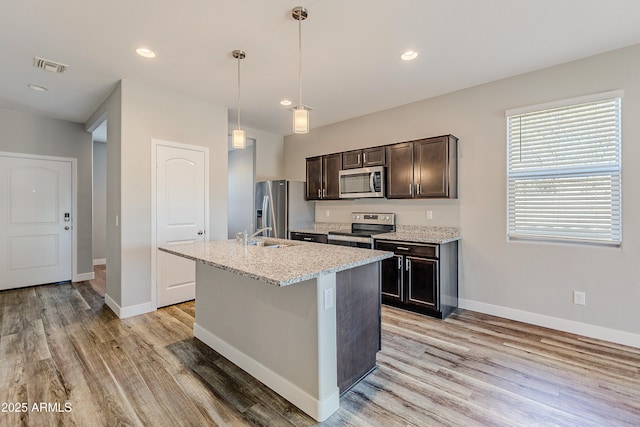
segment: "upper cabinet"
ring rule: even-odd
[[[306,172],[307,184],[307,199],[312,200],[339,200],[339,170],[375,166],[386,166],[386,197],[390,199],[425,198],[457,198],[457,138],[451,134],[442,136],[398,143],[385,146],[361,149],[307,158]]]
[[[342,153],[342,169],[350,169],[363,167],[380,166],[385,166],[385,156],[386,152],[385,147],[373,147],[363,149],[348,151]]]
[[[430,138],[387,146],[387,198],[457,198],[457,138],[452,135],[447,135],[439,137]]]
[[[308,200],[335,200],[339,199],[339,172],[342,167],[342,153],[337,153],[314,157],[306,159],[306,191]]]
[[[414,154],[412,142],[405,142],[387,146],[386,150],[387,164],[387,172],[386,176],[387,182],[387,198],[411,198],[413,195],[413,170]]]
[[[414,142],[414,197],[421,198],[457,198],[457,138],[451,135],[421,140]]]

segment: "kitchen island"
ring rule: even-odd
[[[265,384],[318,421],[324,420],[339,408],[339,396],[375,368],[375,354],[380,348],[380,261],[393,256],[388,252],[276,239],[269,239],[264,247],[239,245],[234,241],[218,241],[167,246],[160,250],[196,261],[196,308],[194,336]]]

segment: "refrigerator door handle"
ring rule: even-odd
[[[271,226],[272,230],[266,232],[269,234],[262,234],[269,237],[277,237],[279,236],[277,228],[277,224],[278,220],[275,214],[275,207],[273,201],[273,195],[272,184],[267,185],[267,190],[270,196],[265,196],[266,202],[270,209],[269,211],[271,215],[270,223],[264,226]]]
[[[268,209],[269,203],[269,199],[268,195],[263,197],[262,208],[262,223],[260,227],[261,228],[263,228],[269,226],[271,221],[269,219],[269,213]]]

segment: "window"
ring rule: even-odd
[[[507,234],[509,239],[537,239],[619,245],[621,238],[621,90],[561,102],[507,111],[507,143],[508,217]]]

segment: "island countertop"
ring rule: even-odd
[[[238,245],[234,240],[190,243],[159,247],[159,250],[199,262],[244,276],[278,286],[285,286],[311,279],[330,273],[341,271],[380,261],[393,256],[392,252],[304,242],[270,238],[269,241],[274,241],[288,246],[276,248]]]

